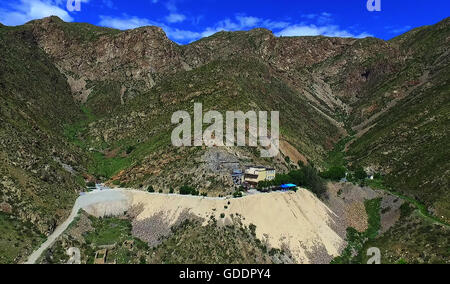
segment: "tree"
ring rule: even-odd
[[[363,168],[361,167],[359,167],[355,172],[355,177],[359,180],[363,180],[367,178],[367,174]]]
[[[197,195],[195,196],[199,195],[199,191],[195,190],[194,188],[187,185],[185,185],[180,188],[180,194],[185,195]]]
[[[261,191],[269,188],[270,186],[270,182],[268,181],[260,181],[259,183],[258,181],[257,190],[260,191]]]
[[[290,182],[288,183],[292,183],[298,185],[304,185],[305,181],[305,176],[303,171],[301,170],[294,170],[296,171],[291,171],[288,175],[290,179]]]
[[[306,166],[302,170],[305,176],[305,186],[309,188],[312,192],[316,194],[317,196],[322,197],[325,195],[326,191],[326,187],[323,181],[314,168],[310,166]]]
[[[136,147],[132,146],[128,146],[126,149],[126,153],[127,155],[134,151]]]
[[[95,187],[95,182],[91,181],[90,180],[87,184],[86,182],[86,186],[89,187]]]
[[[235,198],[239,198],[243,196],[241,191],[237,191],[233,193],[233,197]]]
[[[333,181],[338,181],[345,177],[346,175],[346,169],[343,167],[335,166],[333,167],[332,167],[327,171],[320,174],[320,176],[326,179],[335,180]]]
[[[289,175],[283,174],[277,174],[273,182],[273,185],[278,186],[283,184],[290,183],[291,181],[291,177],[290,179]]]
[[[189,186],[185,185],[181,187],[180,190],[180,194],[185,195],[189,195],[191,192],[191,188]]]
[[[153,186],[150,185],[147,189],[148,192],[150,193],[154,193],[155,191],[153,187]]]

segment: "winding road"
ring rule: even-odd
[[[84,209],[89,206],[100,203],[115,201],[121,201],[127,198],[125,194],[118,190],[104,189],[106,190],[96,190],[92,192],[81,195],[76,201],[71,213],[67,219],[62,224],[58,226],[55,230],[39,248],[31,254],[25,264],[32,264],[36,263],[44,252],[53,245],[60,235],[64,233],[65,231],[74,220],[77,216],[80,209]]]

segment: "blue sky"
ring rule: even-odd
[[[219,31],[249,30],[258,27],[270,29],[278,36],[298,36],[319,35],[349,37],[360,37],[373,36],[384,39],[389,39],[416,27],[433,24],[449,16],[450,8],[450,0],[381,0],[381,12],[371,12],[367,11],[367,0],[221,0],[131,0],[127,1],[111,0],[70,0],[81,1],[81,11],[67,11],[67,0],[3,0],[0,4],[0,22],[6,25],[19,25],[31,20],[56,15],[68,22],[86,22],[97,25],[121,29],[128,29],[148,25],[157,25],[164,29],[169,38],[180,44],[186,44]]]

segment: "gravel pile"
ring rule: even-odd
[[[151,217],[143,220],[137,220],[135,217],[139,215],[139,212],[143,209],[139,207],[134,207],[128,212],[128,216],[132,218],[132,235],[148,243],[149,247],[154,247],[158,246],[161,242],[172,234],[172,228],[175,228],[187,220],[200,219],[199,217],[190,213],[189,210],[183,210],[180,214],[178,218],[175,223],[171,224],[167,221],[168,219],[165,212],[161,212],[157,213]]]

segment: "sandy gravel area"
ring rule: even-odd
[[[163,214],[165,220],[170,224],[175,224],[182,214],[189,213],[204,219],[206,223],[213,215],[220,225],[231,223],[231,215],[240,216],[244,225],[255,224],[257,237],[273,248],[288,248],[295,260],[299,263],[305,263],[318,262],[313,257],[318,249],[330,257],[322,262],[326,262],[338,254],[345,241],[331,228],[336,218],[333,212],[309,191],[303,189],[295,193],[285,193],[277,192],[266,194],[259,194],[237,199],[204,198],[187,196],[156,194],[134,191],[123,191],[128,195],[131,207],[141,206],[141,212],[136,218],[139,222]]]

